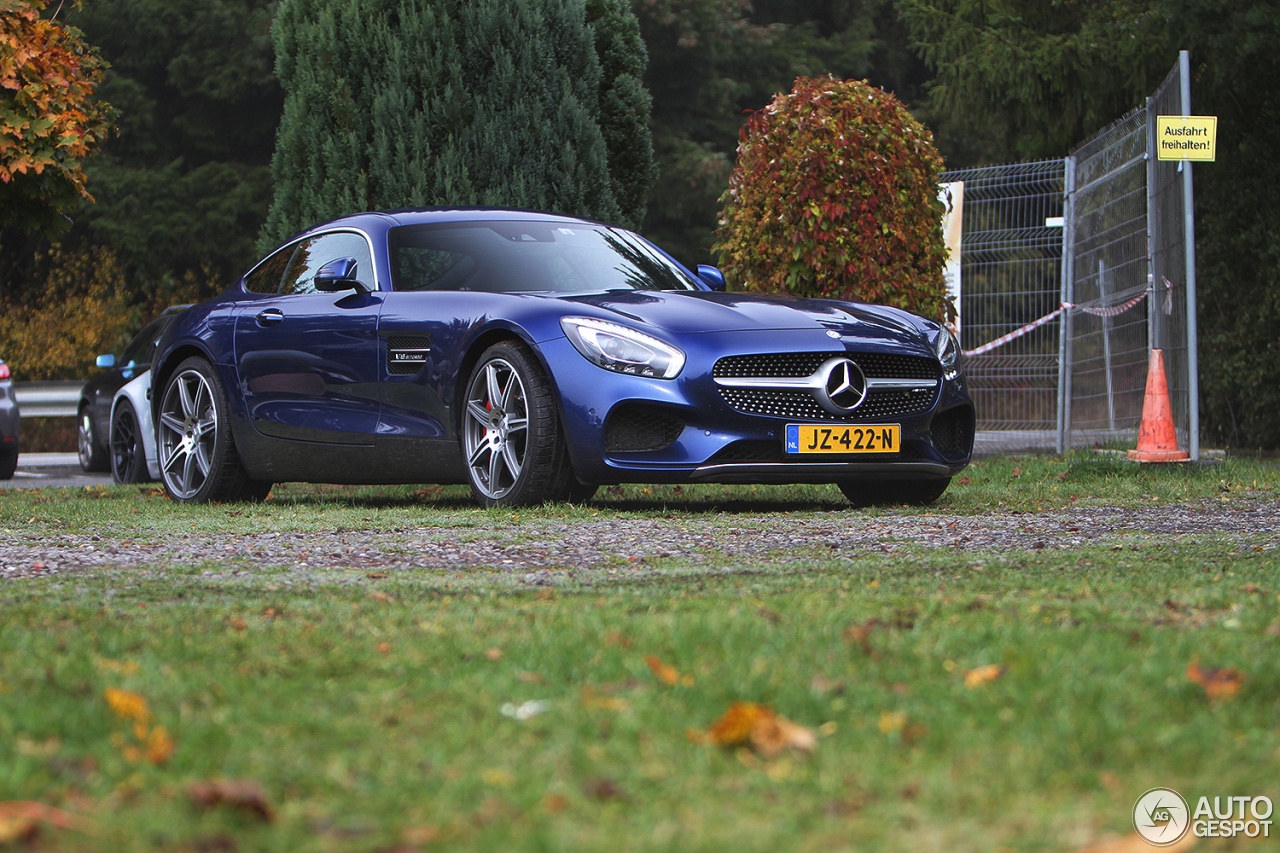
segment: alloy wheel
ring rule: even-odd
[[[195,369],[187,369],[175,376],[168,384],[159,412],[159,429],[160,461],[165,483],[176,498],[183,500],[192,499],[205,483],[213,466],[213,454],[218,435],[217,412],[212,389],[207,378]]]
[[[464,447],[472,481],[477,490],[490,500],[499,500],[508,494],[515,485],[525,465],[529,432],[528,402],[524,385],[516,368],[503,358],[494,358],[486,363],[473,376],[468,389],[464,425]]]

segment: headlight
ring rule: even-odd
[[[685,355],[681,350],[653,337],[621,325],[585,317],[570,317],[561,319],[562,329],[578,351],[591,362],[606,369],[621,373],[654,378],[669,379],[676,377],[684,365]]]
[[[956,378],[960,371],[961,347],[956,335],[949,329],[942,328],[935,343],[935,352],[942,366],[944,375],[947,380],[952,380]]]

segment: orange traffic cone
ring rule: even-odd
[[[1178,449],[1176,431],[1173,421],[1162,349],[1151,349],[1142,416],[1136,450],[1128,450],[1128,458],[1142,462],[1162,462],[1185,461],[1189,459],[1189,453]]]

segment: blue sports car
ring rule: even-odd
[[[477,500],[488,506],[588,500],[599,485],[623,483],[834,483],[855,504],[932,502],[971,458],[975,420],[956,339],[942,324],[901,310],[868,304],[724,292],[724,278],[711,266],[692,273],[645,239],[621,228],[556,214],[494,209],[426,209],[366,213],[338,219],[302,232],[264,259],[221,296],[185,311],[163,334],[153,366],[152,412],[162,478],[169,495],[178,501],[263,500],[274,482],[383,483],[469,483]]]

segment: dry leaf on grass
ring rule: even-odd
[[[748,744],[757,752],[766,757],[774,757],[788,748],[808,752],[816,748],[817,738],[812,730],[792,722],[776,714],[772,709],[756,703],[736,702],[707,730],[706,739],[717,746],[731,746]]]
[[[1188,679],[1204,688],[1210,700],[1228,699],[1234,697],[1244,682],[1244,676],[1238,669],[1231,667],[1224,668],[1202,667],[1194,659],[1188,666],[1186,673]]]
[[[187,794],[194,805],[207,809],[222,805],[242,810],[268,821],[274,820],[274,812],[267,802],[265,794],[260,784],[252,780],[236,780],[220,779],[190,784]]]
[[[990,664],[965,671],[965,685],[970,689],[986,685],[1002,677],[1007,671],[1007,667],[1002,665]]]
[[[669,685],[683,684],[685,686],[690,686],[694,683],[691,675],[682,675],[678,670],[671,666],[662,662],[659,658],[653,655],[647,655],[644,660],[653,672],[656,678],[663,683]]]
[[[0,801],[0,844],[7,844],[17,841],[31,841],[38,835],[40,823],[45,823],[59,828],[71,830],[93,836],[98,835],[97,826],[93,821],[79,815],[38,802],[30,801]]]
[[[137,693],[116,688],[107,688],[104,692],[104,697],[110,707],[119,717],[147,724],[151,719],[151,715],[144,697]]]

